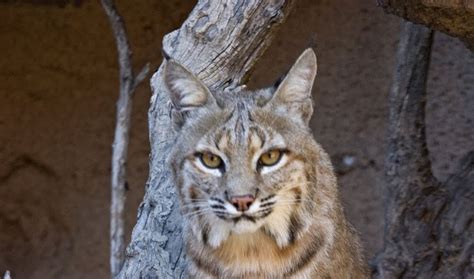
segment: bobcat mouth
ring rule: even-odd
[[[272,213],[273,209],[269,209],[267,210],[263,210],[265,211],[261,213],[259,212],[260,214],[254,216],[245,214],[240,215],[242,216],[232,218],[235,224],[236,223],[242,220],[246,220],[250,221],[254,223],[261,219],[265,218],[266,217]]]
[[[242,216],[232,218],[233,222],[236,223],[242,220],[246,220],[250,221],[254,223],[256,222],[256,218],[255,217],[243,214],[244,215],[240,215]]]
[[[220,219],[227,221],[232,221],[233,223],[237,223],[241,221],[249,221],[255,223],[259,220],[264,218],[270,215],[273,211],[274,206],[276,202],[275,195],[270,195],[266,197],[259,200],[259,204],[257,209],[250,210],[242,212],[238,212],[232,205],[218,198],[210,198],[209,203],[213,213]]]

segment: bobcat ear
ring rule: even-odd
[[[174,109],[173,116],[174,120],[180,122],[177,124],[183,124],[187,115],[198,111],[203,108],[215,106],[216,104],[216,100],[205,85],[194,75],[188,70],[174,60],[168,60],[164,66],[164,82],[169,91],[173,111]]]
[[[297,60],[276,90],[271,101],[266,105],[272,107],[273,110],[282,113],[291,117],[296,117],[301,120],[307,125],[313,113],[313,108],[311,94],[313,84],[317,71],[317,61],[315,53],[312,49],[306,49]]]

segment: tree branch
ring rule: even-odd
[[[244,81],[257,60],[268,46],[277,26],[285,19],[289,12],[293,0],[207,1],[198,1],[198,3],[180,29],[165,36],[163,43],[164,52],[184,65],[198,76],[215,94],[224,94]],[[169,100],[162,79],[162,67],[152,76],[152,87],[153,93],[149,113],[149,121],[151,148],[150,171],[145,198],[139,209],[138,219],[132,235],[132,240],[127,249],[127,257],[119,278],[183,278],[186,264],[183,249],[183,241],[181,233],[181,219],[174,187],[166,163],[167,155],[176,136],[171,126],[167,104]]]
[[[138,84],[147,76],[148,70],[148,63],[143,69],[136,78],[133,74],[131,58],[131,53],[124,22],[117,11],[113,0],[101,0],[102,5],[109,19],[114,35],[117,47],[119,67],[120,87],[119,94],[119,98],[117,102],[116,122],[114,140],[112,147],[112,156],[111,195],[111,200],[110,249],[111,253],[110,257],[111,273],[113,279],[119,272],[123,263],[125,247],[124,234],[124,218],[123,214],[124,210],[126,185],[126,165],[129,137],[130,121],[132,106],[132,99],[134,91]]]

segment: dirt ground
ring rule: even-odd
[[[113,137],[115,102],[118,92],[118,75],[115,46],[108,23],[98,1],[65,1],[41,0],[22,4],[12,1],[0,1],[0,170],[0,274],[9,268],[15,278],[108,278],[109,182],[111,147]],[[400,19],[387,15],[371,0],[344,1],[340,0],[300,0],[258,66],[249,86],[256,87],[271,83],[285,71],[314,38],[319,67],[314,90],[316,109],[312,122],[315,137],[331,155],[339,173],[340,188],[348,217],[360,232],[368,259],[382,247],[383,227],[383,167],[387,113],[387,97],[393,71]],[[428,86],[427,133],[434,171],[438,178],[444,179],[453,171],[462,155],[474,147],[474,55],[457,39],[436,33]],[[194,5],[194,1],[119,0],[117,4],[125,18],[134,53],[134,61],[137,69],[149,60],[155,69],[161,62],[161,40],[163,35],[178,27]],[[142,198],[148,173],[148,151],[147,110],[150,94],[149,86],[144,82],[135,95],[129,158],[129,188],[127,204],[127,236],[133,227],[137,208]]]

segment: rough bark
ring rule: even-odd
[[[469,153],[462,162],[458,172],[444,182],[439,182],[432,174],[425,133],[425,113],[426,85],[432,40],[432,30],[422,26],[404,22],[398,51],[395,76],[390,95],[390,109],[388,139],[389,143],[386,161],[385,218],[385,242],[384,249],[374,261],[375,278],[468,278],[474,274],[474,222],[474,152]]]
[[[416,23],[423,24],[432,28],[446,33],[459,38],[465,42],[470,49],[474,51],[474,0],[378,0],[379,5],[383,7],[386,12],[399,16]]]
[[[109,19],[114,35],[116,41],[118,54],[120,83],[119,98],[117,102],[116,121],[114,140],[112,147],[112,158],[111,163],[112,167],[111,180],[111,205],[110,210],[111,214],[110,231],[110,255],[111,275],[113,279],[120,272],[123,262],[125,249],[124,226],[124,212],[126,184],[126,165],[129,137],[130,121],[132,106],[132,99],[134,91],[137,85],[144,80],[148,72],[148,64],[136,77],[133,73],[130,48],[124,22],[117,11],[113,0],[102,0],[101,3]]]
[[[269,44],[276,27],[287,17],[293,0],[257,0],[209,1],[203,0],[198,3],[180,29],[166,35],[163,42],[164,52],[190,69],[214,92],[224,92],[243,83],[257,60]],[[151,80],[152,93],[149,115],[150,141],[151,145],[150,170],[145,197],[139,209],[137,223],[132,234],[132,239],[127,249],[125,262],[120,274],[119,278],[183,278],[186,263],[183,251],[183,242],[181,234],[181,217],[178,210],[178,204],[174,189],[166,163],[167,157],[176,135],[172,128],[169,117],[168,97],[162,81],[162,67],[160,67]]]

